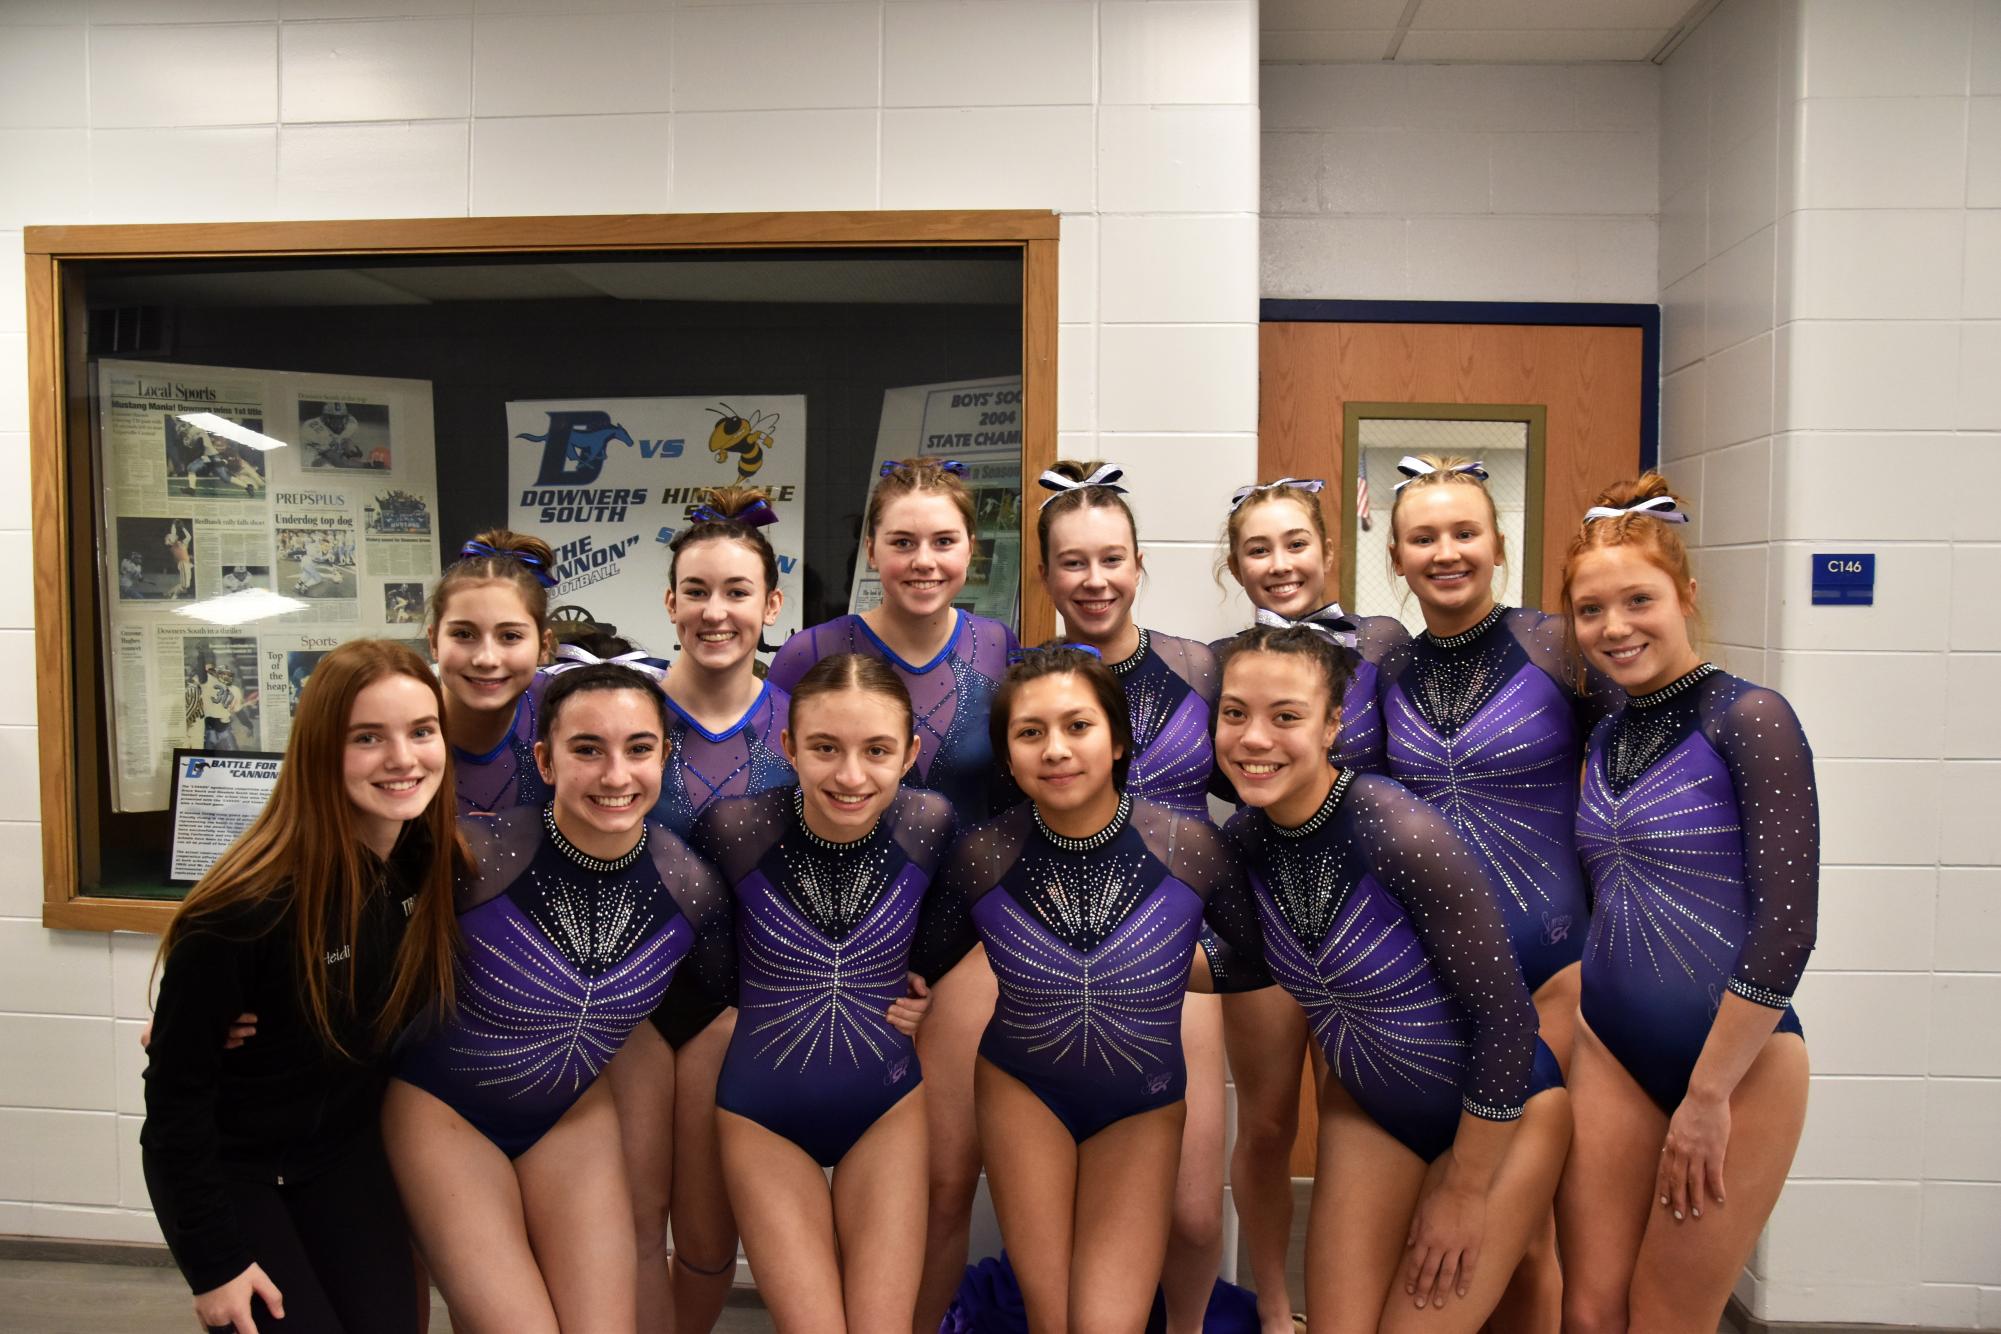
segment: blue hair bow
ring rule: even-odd
[[[1070,641],[1060,643],[1038,646],[1019,647],[1008,654],[1009,665],[1017,664],[1032,655],[1048,653],[1064,650],[1073,650],[1087,654],[1102,661],[1103,655],[1100,649],[1095,646],[1079,642]]]
[[[688,512],[690,518],[699,522],[734,522],[753,527],[761,527],[776,523],[779,517],[766,499],[761,497],[733,514],[725,514],[710,504],[704,503],[691,508]]]
[[[499,560],[513,560],[525,567],[544,589],[554,588],[559,582],[541,558],[528,553],[517,551],[503,551],[479,540],[469,540],[460,549],[459,556],[463,559],[485,558]]]
[[[970,475],[970,466],[963,462],[949,459],[937,462],[938,468],[942,471],[963,479]],[[879,477],[889,477],[892,473],[914,466],[903,460],[887,460],[879,468]]]

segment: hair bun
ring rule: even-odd
[[[1672,486],[1664,475],[1656,471],[1649,471],[1634,479],[1613,484],[1600,493],[1595,502],[1599,506],[1624,509],[1645,501],[1674,495]]]

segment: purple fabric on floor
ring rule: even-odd
[[[1028,1327],[1021,1292],[1006,1255],[984,1259],[968,1267],[957,1295],[939,1327],[939,1334],[1027,1334]],[[1259,1328],[1255,1295],[1219,1278],[1212,1293],[1203,1326],[1204,1334],[1256,1334]],[[1164,1311],[1158,1293],[1147,1327],[1148,1334],[1155,1334],[1164,1328]]]

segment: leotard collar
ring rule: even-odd
[[[921,676],[933,670],[949,656],[965,626],[967,613],[962,609],[954,607],[955,619],[953,629],[940,650],[929,662],[921,665],[911,664],[899,655],[879,637],[860,615],[853,617],[858,628],[891,663],[913,676]]]

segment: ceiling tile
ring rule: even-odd
[[[1373,30],[1386,32],[1395,28],[1404,8],[1404,0],[1265,0],[1260,7],[1260,26],[1267,31],[1304,31],[1315,30],[1338,31]]]
[[[1383,60],[1393,35],[1390,30],[1347,32],[1309,31],[1266,31],[1261,34],[1261,62],[1268,63],[1351,63]]]
[[[1646,60],[1671,30],[1666,28],[1637,30],[1443,31],[1409,31],[1397,54],[1399,62],[1427,61],[1483,63],[1556,63]]]
[[[1410,27],[1415,30],[1577,30],[1600,29],[1673,29],[1691,9],[1691,0],[1423,0]]]

